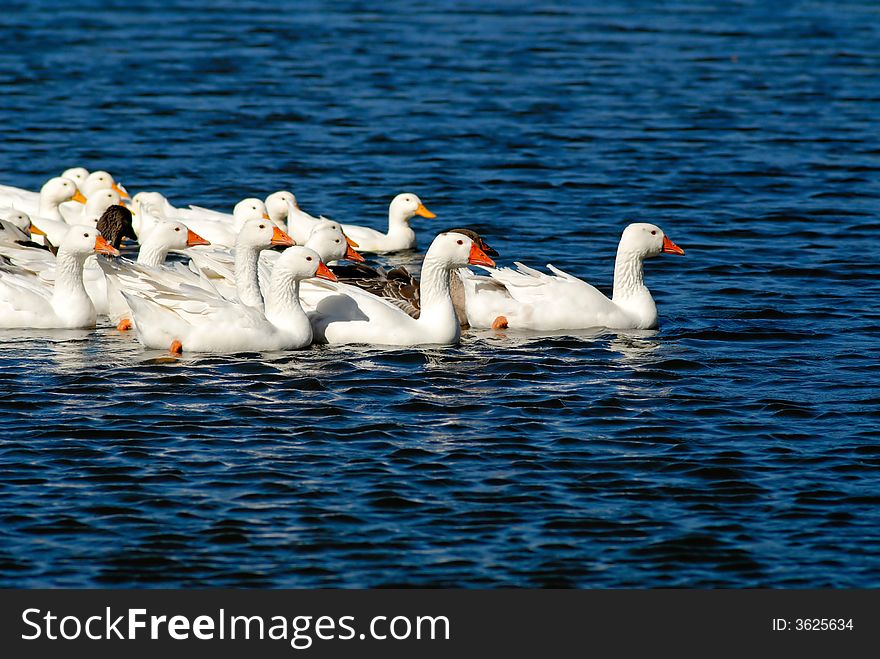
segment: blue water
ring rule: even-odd
[[[162,2],[92,2],[79,3],[13,2],[0,15],[0,182],[36,189],[44,179],[74,165],[111,170],[130,189],[160,190],[176,204],[230,208],[238,198],[291,188],[306,210],[381,227],[392,195],[416,191],[439,219],[417,221],[423,248],[437,229],[474,226],[501,254],[500,262],[553,263],[608,290],[618,234],[633,219],[656,222],[688,255],[649,261],[647,274],[663,323],[657,332],[590,332],[544,337],[514,332],[467,332],[458,347],[425,349],[313,348],[298,353],[163,359],[109,328],[69,334],[5,332],[0,342],[0,586],[665,586],[880,587],[880,311],[880,218],[880,7],[874,2],[557,2],[329,2]]]

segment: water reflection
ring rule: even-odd
[[[633,330],[618,334],[618,336],[610,341],[609,347],[621,354],[621,362],[626,364],[639,365],[656,362],[657,352],[661,347],[660,341],[649,339],[658,334],[657,330]]]

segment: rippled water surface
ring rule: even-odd
[[[662,316],[657,333],[590,332],[545,336],[470,331],[458,347],[421,349],[315,348],[295,353],[168,359],[107,327],[74,333],[5,332],[0,337],[0,580],[3,586],[654,586],[880,586],[880,441],[880,278],[878,273],[880,170],[880,8],[873,2],[715,3],[481,2],[302,2],[282,9],[270,2],[164,3],[11,3],[0,15],[0,182],[36,189],[45,178],[73,165],[110,169],[132,190],[157,189],[177,203],[229,208],[238,198],[291,188],[307,210],[379,226],[394,193],[413,190],[440,217],[417,225],[424,247],[435,230],[463,224],[478,228],[507,262],[553,263],[608,290],[618,235],[631,219],[657,222],[688,254],[649,261],[646,274]]]

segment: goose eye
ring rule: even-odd
[[[651,235],[656,235],[657,233],[657,231],[656,230],[652,230],[651,233]]]
[[[176,227],[175,230],[176,232],[180,232],[180,228],[178,227]]]
[[[461,240],[457,240],[457,244],[459,245],[463,245],[463,241]]]
[[[312,257],[308,256],[307,255],[306,260],[310,262],[311,260],[312,262]]]
[[[84,233],[83,236],[87,238],[89,237],[89,234],[88,233]]]
[[[341,242],[340,239],[336,239],[335,242],[337,244],[339,244]]]

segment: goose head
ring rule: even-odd
[[[167,199],[159,192],[142,191],[135,194],[131,200],[131,204],[136,211],[141,207],[147,205],[152,205],[162,209]]]
[[[410,193],[401,193],[394,198],[389,207],[389,220],[393,223],[408,223],[410,219],[417,215],[428,219],[435,218],[435,214],[427,209],[417,195]]]
[[[265,201],[265,207],[270,219],[275,223],[282,226],[287,221],[289,213],[288,203],[292,204],[294,208],[298,208],[295,196],[290,191],[280,191],[270,194]]]
[[[338,232],[340,233],[348,246],[352,248],[356,248],[360,246],[343,232],[341,225],[337,222],[326,218],[322,216],[312,228],[312,232],[321,229],[325,229]],[[364,260],[359,254],[355,253],[356,257],[349,260],[361,261]],[[311,233],[309,235],[311,238]]]
[[[240,222],[244,222],[255,219],[270,219],[264,203],[260,199],[254,198],[246,198],[237,203],[233,210],[233,217]]]
[[[27,235],[29,235],[31,230],[31,221],[29,216],[25,213],[19,210],[11,209],[0,214],[0,218],[13,225]]]
[[[457,232],[446,232],[438,235],[432,243],[426,255],[426,262],[430,258],[440,263],[444,268],[451,269],[465,267],[472,265],[495,267],[495,263],[472,238]]]
[[[89,175],[89,171],[82,167],[75,167],[65,170],[60,176],[70,179],[81,189]]]
[[[320,222],[313,228],[308,240],[306,246],[317,252],[325,263],[340,260],[348,260],[358,262],[364,262],[365,258],[355,251],[337,223],[325,220]]]
[[[22,230],[14,223],[0,218],[0,243],[5,242],[30,241],[30,231],[26,232]]]
[[[40,191],[40,203],[41,207],[57,207],[61,203],[71,200],[85,204],[87,200],[85,196],[78,190],[74,181],[64,177],[55,177],[46,182],[42,187]]]
[[[62,241],[58,252],[59,256],[66,255],[72,256],[79,261],[84,261],[90,255],[96,252],[112,256],[119,256],[119,251],[106,241],[98,230],[94,227],[83,225],[75,225],[70,228]]]
[[[99,189],[89,196],[85,205],[83,219],[88,222],[96,222],[100,217],[109,207],[120,203],[120,196],[113,189]]]
[[[138,238],[133,228],[132,214],[130,210],[122,205],[116,204],[109,207],[104,211],[98,220],[96,227],[103,237],[116,248],[120,248],[123,238],[128,238],[132,240],[137,240]]]
[[[652,258],[664,253],[684,255],[684,251],[668,238],[660,228],[655,225],[647,223],[634,223],[627,226],[622,234],[618,249],[618,254],[630,254],[635,257],[646,258]]]
[[[317,252],[307,247],[301,246],[291,246],[282,253],[275,263],[273,273],[284,273],[296,280],[300,280],[315,277],[332,281],[337,281],[336,277],[326,266]]]
[[[133,213],[137,216],[151,214],[162,217],[173,215],[175,209],[168,201],[165,196],[158,192],[142,191],[135,194],[128,203]]]
[[[460,233],[466,236],[476,243],[485,254],[492,257],[499,255],[497,251],[488,245],[477,232],[466,228],[454,228],[446,231],[449,232],[455,232]]]
[[[115,180],[112,175],[107,172],[102,170],[98,170],[90,173],[81,186],[83,193],[88,197],[100,190],[105,189],[110,189],[116,192],[122,198],[129,198],[128,193]]]
[[[236,244],[236,251],[243,250],[253,250],[260,251],[275,246],[291,246],[296,245],[292,238],[269,220],[260,218],[246,221],[237,235]]]
[[[179,222],[171,220],[159,220],[150,231],[144,241],[168,250],[183,250],[187,248],[202,245],[210,245],[210,242],[206,240]]]

